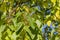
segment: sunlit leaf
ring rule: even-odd
[[[39,28],[41,24],[39,20],[36,20],[36,23]]]
[[[49,27],[51,23],[50,19],[48,22],[47,20],[47,24]]]
[[[7,35],[5,39],[7,40],[10,40]]]
[[[56,16],[59,20],[60,18],[60,11],[58,9],[56,12]]]
[[[55,0],[51,0],[52,3],[55,3],[57,1]]]

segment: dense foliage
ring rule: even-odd
[[[0,40],[60,40],[60,0],[0,0]]]

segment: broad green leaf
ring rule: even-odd
[[[5,37],[6,40],[10,40],[8,36]]]
[[[60,11],[58,10],[57,10],[55,15],[56,15],[57,18],[60,19]]]
[[[48,22],[47,20],[47,24],[49,27],[51,23],[50,19]]]
[[[41,24],[42,23],[38,20],[36,20],[36,23],[39,28]]]
[[[56,0],[51,0],[52,3],[56,3]]]

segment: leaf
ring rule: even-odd
[[[56,14],[57,19],[60,19],[60,11],[58,10],[57,9],[55,16]]]
[[[12,40],[16,40],[17,36],[15,32],[11,35],[11,38]]]
[[[33,39],[35,35],[34,36],[28,26],[24,26],[27,27],[23,29],[25,29],[27,34],[30,39]]]
[[[47,20],[47,24],[49,27],[51,23],[50,19],[48,22]]]
[[[8,36],[5,37],[6,40],[10,40]]]
[[[8,36],[9,35],[11,35],[13,33],[9,30],[11,29],[7,29]]]
[[[29,8],[27,6],[23,6],[23,7],[28,14],[29,12]]]
[[[22,31],[24,26],[22,24],[21,28],[20,26],[16,32],[17,35]]]
[[[56,0],[51,0],[52,3],[56,3]]]
[[[6,25],[1,25],[0,28],[0,32],[4,31],[4,30],[6,27]]]
[[[41,24],[39,20],[36,20],[36,23],[39,28]]]
[[[1,37],[2,37],[2,33],[0,31],[0,40],[2,40]]]
[[[1,19],[4,19],[6,16],[6,10],[1,17]]]
[[[22,13],[19,11],[18,11],[15,16],[16,16],[17,19]]]

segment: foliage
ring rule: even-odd
[[[0,0],[0,40],[59,40],[60,38],[60,0]]]

